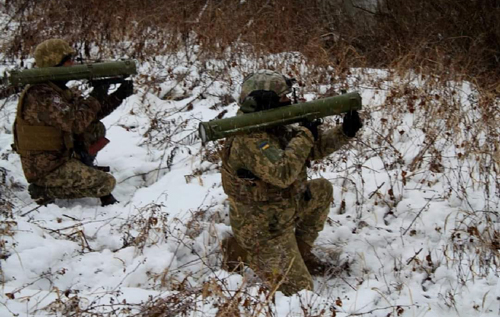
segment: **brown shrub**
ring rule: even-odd
[[[197,35],[196,44],[201,44],[203,54],[217,55],[230,47],[236,50],[235,43],[249,43],[248,49],[255,53],[291,51],[301,51],[312,61],[322,64],[335,64],[341,67],[358,66],[410,68],[452,77],[462,74],[492,88],[497,85],[500,66],[500,4],[494,0],[469,1],[435,0],[406,1],[402,0],[385,0],[373,11],[356,7],[346,10],[345,1],[325,0],[310,1],[288,0],[256,0],[243,2],[226,0],[210,1],[205,0],[181,1],[123,0],[114,2],[93,0],[72,0],[43,1],[9,0],[4,10],[12,19],[6,22],[19,21],[14,27],[14,39],[3,45],[3,51],[10,56],[27,56],[35,45],[44,39],[57,36],[66,38],[80,48],[89,58],[91,47],[97,45],[99,58],[125,54],[140,59],[175,50],[187,44],[193,31]],[[124,40],[128,46],[115,45]]]

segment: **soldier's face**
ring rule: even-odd
[[[290,100],[286,95],[284,95],[282,96],[281,97],[279,102],[281,103],[284,103],[291,102],[291,98]]]
[[[74,64],[74,62],[72,58],[69,59],[65,62],[64,63],[62,66],[64,67],[73,66]]]
[[[286,95],[282,95],[284,96],[281,96],[280,101],[279,99],[280,106],[284,106],[291,105],[291,102],[292,104],[290,97],[289,99]]]

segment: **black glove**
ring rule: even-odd
[[[101,109],[97,115],[97,120],[100,120],[107,116],[112,112],[118,107],[119,107],[123,100],[129,96],[133,94],[133,82],[129,80],[123,81],[118,89],[110,95],[106,95],[102,98],[98,99],[101,104]],[[91,94],[93,95],[95,88]]]
[[[301,126],[305,127],[310,130],[314,137],[314,140],[317,141],[318,139],[319,134],[318,131],[318,126],[322,124],[323,124],[323,120],[319,119],[317,119],[310,121],[311,120],[307,120],[301,123]]]
[[[134,93],[133,90],[133,81],[129,80],[125,80],[125,81],[121,83],[120,87],[112,94],[118,98],[118,99],[123,100],[125,99]]]
[[[93,97],[100,101],[104,100],[107,96],[110,84],[105,82],[106,81],[101,81],[97,80],[92,82],[93,90],[90,94]]]
[[[356,110],[346,113],[343,119],[342,128],[344,134],[349,137],[353,137],[357,134],[356,133],[363,125],[358,113]]]

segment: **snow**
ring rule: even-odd
[[[167,56],[139,65],[140,78],[136,78],[136,93],[104,120],[111,143],[98,155],[98,165],[109,165],[118,183],[113,193],[121,203],[101,208],[96,199],[60,200],[54,204],[31,211],[36,206],[30,199],[18,156],[10,148],[17,99],[0,100],[0,169],[6,170],[5,193],[14,205],[11,218],[5,218],[2,227],[9,221],[11,234],[3,235],[5,259],[0,261],[3,283],[0,316],[54,315],[63,316],[72,299],[78,302],[79,307],[105,313],[115,308],[173,296],[183,287],[215,289],[219,284],[221,296],[231,296],[244,287],[249,300],[261,306],[261,317],[270,309],[276,316],[300,316],[305,306],[311,314],[347,316],[497,316],[499,312],[498,250],[490,249],[481,240],[499,229],[498,214],[500,201],[494,179],[478,175],[481,167],[472,156],[464,161],[457,158],[460,148],[442,138],[437,144],[441,151],[443,170],[430,170],[431,157],[425,156],[420,166],[410,169],[410,165],[426,145],[428,114],[418,109],[393,118],[387,106],[390,97],[397,104],[405,104],[405,98],[390,95],[399,82],[409,81],[417,90],[425,79],[410,73],[409,79],[390,77],[387,70],[353,69],[347,81],[352,90],[360,91],[364,101],[365,125],[356,144],[332,155],[322,164],[316,163],[309,172],[311,178],[324,177],[334,185],[334,199],[326,225],[316,242],[316,254],[340,269],[334,275],[314,278],[315,291],[303,291],[288,298],[278,291],[273,303],[259,292],[260,282],[248,269],[242,274],[221,270],[220,241],[231,232],[225,195],[222,189],[215,144],[203,146],[196,137],[198,122],[210,120],[226,109],[225,117],[234,116],[237,110],[235,100],[242,77],[259,63],[249,60],[240,68],[233,67],[224,75],[219,75],[226,65],[223,61],[196,61],[179,54],[174,58]],[[471,105],[474,88],[468,83],[450,83],[451,87],[461,85],[461,96],[449,96],[471,122],[481,117]],[[215,316],[217,297],[197,298],[193,295],[192,316]],[[301,92],[309,100],[333,87],[320,85],[301,87]],[[296,53],[268,57],[268,64],[284,56],[299,61]],[[297,77],[307,74],[308,64],[301,62]],[[153,77],[157,82],[153,89],[142,80]],[[457,138],[467,138],[466,129],[457,131]],[[389,136],[386,129],[393,123],[396,128]],[[325,125],[334,126],[334,119],[327,119]],[[477,139],[486,143],[486,134]]]

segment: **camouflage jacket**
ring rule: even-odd
[[[79,92],[66,89],[62,89],[52,83],[48,83],[29,87],[23,93],[20,99],[21,104],[18,108],[21,112],[21,117],[27,124],[35,126],[50,126],[72,134],[81,134],[90,124],[94,120],[101,109],[100,103],[93,97],[84,98],[80,96]],[[33,182],[45,176],[56,168],[63,164],[68,158],[68,152],[48,151],[34,151],[28,155],[21,155],[21,160],[24,173],[28,182]]]
[[[290,198],[306,190],[307,175],[306,171],[307,161],[320,159],[330,154],[349,142],[349,138],[344,135],[340,126],[326,131],[319,131],[319,139],[315,142],[310,131],[303,127],[296,128],[282,127],[263,132],[256,132],[245,135],[239,135],[228,139],[222,157],[223,164],[222,169],[222,179],[224,190],[229,197],[238,201],[250,203],[258,201],[278,201],[284,198]]]

